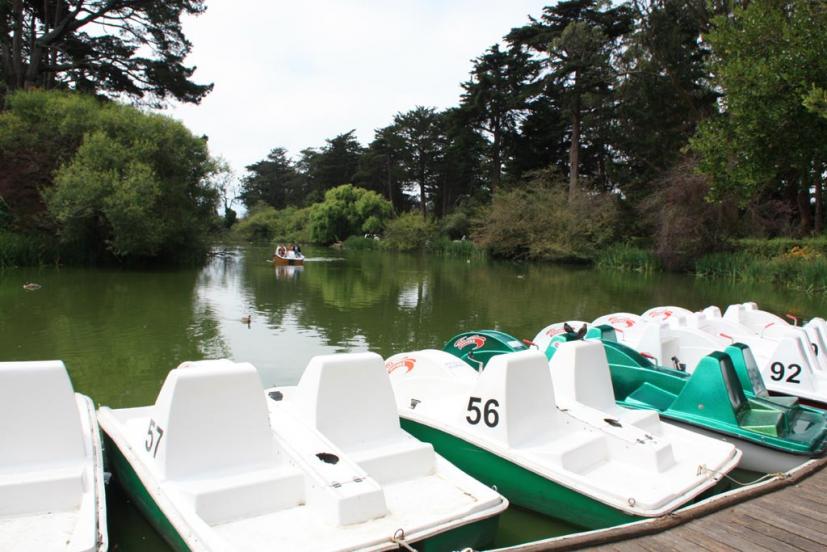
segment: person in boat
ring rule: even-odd
[[[300,257],[302,256],[302,252],[300,247],[299,244],[294,244],[293,246],[293,250],[295,254],[296,257]]]
[[[286,252],[284,245],[280,244],[279,244],[276,250],[276,254],[280,257],[284,257]]]
[[[297,258],[294,250],[294,246],[292,243],[287,246],[286,258],[291,259]]]

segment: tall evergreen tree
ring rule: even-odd
[[[630,30],[632,23],[631,12],[627,4],[615,6],[605,0],[567,0],[545,8],[540,20],[531,18],[528,25],[512,30],[507,37],[514,46],[524,46],[548,55],[548,72],[545,77],[560,91],[561,105],[569,119],[569,193],[570,199],[578,190],[581,160],[581,144],[584,140],[584,121],[589,123],[593,132],[587,138],[595,145],[596,173],[605,179],[606,138],[602,135],[608,127],[608,117],[606,110],[611,108],[610,96],[616,79],[612,64],[612,56],[619,39]]]
[[[9,90],[28,88],[68,88],[114,96],[126,95],[157,104],[168,98],[197,103],[212,89],[212,85],[200,85],[190,80],[195,69],[183,64],[192,46],[183,33],[180,19],[184,15],[199,15],[206,9],[204,0],[7,0],[0,3],[0,75]]]
[[[246,167],[248,174],[242,179],[240,198],[249,210],[258,203],[263,202],[275,208],[280,209],[290,205],[302,205],[306,191],[306,178],[297,171],[284,148],[273,148],[266,158]]]
[[[524,49],[512,48],[502,51],[496,44],[487,50],[485,54],[474,60],[470,80],[462,84],[464,91],[461,102],[461,108],[467,112],[467,117],[472,126],[489,140],[490,148],[490,186],[492,194],[500,185],[504,160],[503,154],[507,147],[513,144],[520,120],[526,109],[526,98],[529,84],[533,81],[538,71],[538,64]]]

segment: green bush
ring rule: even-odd
[[[403,214],[387,223],[382,244],[384,248],[403,251],[425,250],[438,236],[436,223],[425,219],[418,213],[410,212]]]
[[[8,98],[8,110],[0,114],[0,164],[7,168],[17,194],[7,201],[18,227],[51,226],[67,250],[87,258],[113,257],[117,259],[186,259],[206,251],[208,235],[218,226],[216,211],[218,196],[208,179],[219,167],[209,156],[206,140],[195,136],[180,123],[170,118],[113,102],[102,102],[93,97],[63,92],[30,91],[15,93]],[[42,214],[41,193],[47,209],[47,217]]]
[[[593,260],[598,251],[614,241],[620,217],[615,197],[609,194],[581,192],[569,201],[565,183],[555,174],[541,173],[523,187],[497,193],[491,205],[475,221],[473,239],[493,256],[520,259],[587,262]]]
[[[309,237],[307,227],[309,212],[308,208],[301,209],[293,207],[277,210],[268,205],[261,203],[252,209],[245,218],[236,224],[233,230],[235,235],[245,241],[307,242]]]
[[[309,233],[310,240],[316,243],[328,244],[343,240],[350,236],[368,233],[373,234],[381,232],[386,222],[392,215],[392,205],[376,192],[353,186],[352,184],[345,184],[329,190],[325,194],[324,201],[311,205],[308,217]]]

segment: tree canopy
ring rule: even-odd
[[[206,9],[204,0],[11,0],[0,3],[0,78],[8,90],[39,88],[65,88],[115,97],[126,96],[156,105],[169,98],[184,102],[198,103],[212,88],[212,84],[198,84],[191,80],[195,68],[186,66],[184,60],[192,47],[181,28],[181,15],[200,15]]]
[[[131,107],[78,94],[34,91],[13,93],[8,99],[9,109],[0,114],[0,166],[16,168],[14,173],[4,173],[6,189],[0,187],[0,195],[13,198],[17,225],[35,224],[56,234],[69,251],[88,258],[145,259],[153,258],[176,259],[204,251],[209,233],[217,218],[218,195],[209,178],[219,167],[210,157],[205,139],[193,136],[181,123],[157,114],[147,114]],[[33,188],[38,194],[36,198],[20,197],[13,193],[22,174],[27,174],[43,185]],[[29,218],[21,216],[28,201]]]

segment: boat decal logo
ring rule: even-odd
[[[627,329],[635,325],[635,321],[629,317],[619,316],[614,316],[607,319],[614,328],[618,329],[619,326],[625,326]]]
[[[459,339],[454,342],[454,347],[461,350],[468,346],[473,344],[474,346],[473,350],[477,350],[483,347],[486,341],[486,338],[487,337],[475,334],[470,336],[465,336]]]
[[[661,318],[662,320],[666,320],[672,316],[673,311],[669,309],[656,309],[649,312],[649,318]]]
[[[564,328],[560,325],[556,325],[547,329],[545,333],[549,337],[553,337],[560,334],[565,333],[565,332]]]
[[[410,372],[414,367],[416,362],[416,358],[410,357],[403,357],[403,358],[393,361],[390,360],[385,363],[385,368],[389,374],[393,372],[397,369],[404,366],[406,369],[405,373]]]

